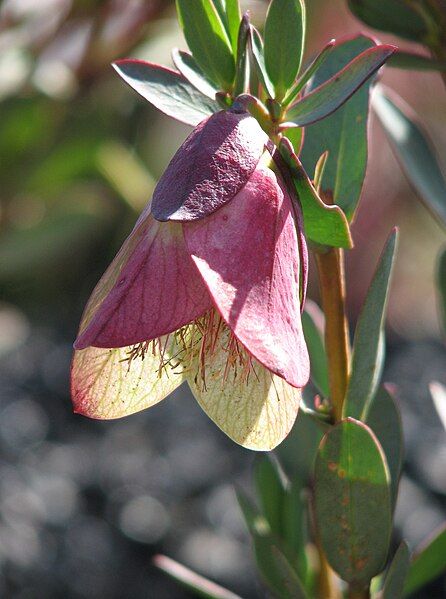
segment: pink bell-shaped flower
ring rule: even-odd
[[[90,417],[103,419],[120,417],[155,405],[186,379],[200,405],[215,423],[236,442],[251,449],[268,450],[280,443],[291,429],[297,414],[302,388],[309,378],[309,360],[300,318],[307,273],[307,250],[301,227],[299,210],[270,154],[268,138],[255,119],[246,112],[234,110],[216,113],[201,123],[186,140],[172,160],[157,186],[152,199],[114,260],[94,290],[83,316],[72,365],[72,395],[75,411]]]

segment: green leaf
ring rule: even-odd
[[[348,0],[348,4],[351,11],[360,19],[370,27],[395,34],[400,37],[415,41],[421,41],[425,40],[429,33],[428,27],[418,11],[410,6],[408,2],[404,0],[386,0],[383,2],[376,0]]]
[[[226,0],[226,10],[228,25],[228,31],[232,46],[234,56],[237,56],[238,50],[238,43],[239,31],[241,20],[241,13],[240,9],[239,0]]]
[[[267,455],[259,457],[255,464],[254,473],[255,483],[263,514],[268,522],[272,532],[281,538],[282,534],[282,512],[285,495],[286,483],[276,461]]]
[[[386,576],[381,596],[382,599],[402,599],[403,595],[404,584],[409,571],[409,562],[410,558],[409,549],[407,543],[403,541],[398,548],[394,556]]]
[[[250,26],[248,13],[247,15],[246,13],[240,23],[238,34],[236,68],[236,76],[234,86],[234,96],[236,97],[241,94],[247,93],[249,89],[249,80],[250,74],[248,48],[248,42],[250,35]]]
[[[301,204],[304,219],[305,231],[307,238],[315,243],[337,247],[352,248],[352,242],[348,223],[344,214],[338,206],[328,206],[320,199],[300,161],[287,140],[283,139],[279,148],[282,156],[287,164]]]
[[[218,90],[214,84],[207,79],[191,54],[174,48],[172,51],[172,59],[179,72],[200,92],[215,101],[215,95]]]
[[[269,7],[265,23],[264,46],[265,66],[270,79],[274,86],[275,98],[280,101],[291,87],[300,69],[304,47],[305,29],[305,6],[302,0],[272,0]]]
[[[294,101],[299,93],[314,74],[322,65],[335,45],[335,40],[331,40],[308,66],[288,93],[282,102],[283,106],[287,106]]]
[[[126,83],[162,112],[184,123],[195,126],[211,114],[221,109],[217,103],[196,90],[181,74],[162,66],[138,60],[121,60],[113,63],[113,67]]]
[[[329,397],[328,363],[322,333],[317,326],[308,310],[308,300],[307,300],[305,309],[302,315],[302,324],[305,338],[310,358],[311,368],[311,378],[314,384],[324,397]]]
[[[390,386],[383,386],[378,391],[373,399],[368,412],[366,420],[367,425],[372,429],[381,445],[386,456],[391,482],[392,505],[394,510],[396,503],[400,476],[403,462],[404,444],[402,424],[400,412],[393,395]]]
[[[285,556],[276,546],[272,546],[272,556],[280,576],[282,584],[282,594],[287,591],[286,597],[293,599],[308,599],[305,589],[298,575]]]
[[[154,565],[179,583],[184,587],[194,592],[194,594],[207,599],[242,599],[230,591],[199,575],[183,565],[164,555],[158,555],[153,558]]]
[[[411,563],[408,577],[404,589],[404,596],[409,595],[417,590],[446,571],[446,525],[444,525],[429,538],[416,550]]]
[[[438,302],[439,313],[444,333],[446,330],[446,249],[444,249],[440,255],[438,262],[437,273]]]
[[[353,217],[359,200],[365,174],[367,161],[367,129],[370,85],[372,80],[370,78],[345,104],[329,117],[306,128],[302,159],[306,172],[313,173],[317,162],[324,151],[328,151],[328,157],[321,188],[324,196],[331,198],[333,203],[341,207],[350,221]],[[376,45],[373,40],[364,36],[359,36],[335,46],[321,67],[314,76],[310,84],[310,91],[315,89],[345,66],[359,53]]]
[[[381,571],[385,563],[389,545],[391,530],[391,507],[389,475],[384,454],[374,435],[366,425],[352,419],[347,419],[334,426],[324,437],[320,445],[315,465],[315,479],[314,483],[316,520],[323,548],[331,566],[343,579],[358,586],[368,584],[372,577]]]
[[[224,25],[213,3],[209,0],[176,0],[178,16],[188,45],[197,63],[210,79],[221,86],[223,90],[230,92],[235,74],[235,63],[230,40]]]
[[[395,155],[407,178],[425,205],[443,226],[446,226],[446,182],[439,165],[435,152],[427,135],[419,124],[409,108],[399,99],[395,103],[380,87],[373,99],[373,107],[384,129],[394,151]]]
[[[300,127],[309,125],[330,115],[346,102],[369,78],[373,76],[376,72],[395,51],[395,46],[381,45],[374,48],[370,48],[359,55],[340,71],[327,81],[306,95],[300,100],[289,108],[285,116],[286,122],[290,122]]]
[[[343,409],[344,416],[351,416],[361,420],[365,420],[369,409],[370,403],[378,385],[383,361],[383,341],[385,314],[397,241],[397,231],[394,230],[387,241],[360,313],[355,332],[352,357],[352,369]]]
[[[258,77],[265,91],[270,98],[274,97],[274,87],[266,70],[264,54],[263,40],[262,39],[259,32],[251,24],[250,31],[250,36],[249,38],[251,53]]]
[[[306,552],[307,535],[306,514],[306,505],[302,497],[303,485],[300,475],[295,475],[285,495],[283,507],[283,526],[284,542],[292,565],[296,567],[296,571],[302,580],[306,582],[308,571],[308,566]]]
[[[387,66],[398,68],[411,70],[432,71],[446,71],[446,62],[440,61],[427,56],[399,50],[387,61]]]

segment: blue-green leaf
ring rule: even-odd
[[[209,0],[176,0],[178,16],[188,45],[197,63],[210,79],[221,86],[223,90],[230,92],[235,74],[235,62],[230,41],[226,29],[214,4]]]
[[[352,370],[343,409],[344,416],[350,416],[361,420],[365,420],[374,394],[378,384],[383,362],[383,341],[385,314],[395,254],[398,231],[394,230],[388,239],[369,289],[357,323],[353,345],[352,364]]]
[[[184,123],[195,126],[211,114],[220,110],[219,105],[214,101],[206,97],[187,81],[181,74],[162,66],[139,60],[121,60],[113,63],[114,68],[127,84],[162,112]]]
[[[387,66],[403,69],[426,71],[446,71],[446,62],[434,59],[428,56],[417,54],[410,52],[398,50],[387,62]]]
[[[411,594],[446,571],[446,525],[444,525],[430,537],[416,550],[410,566],[409,573],[404,589],[404,596]]]
[[[249,38],[251,53],[258,77],[266,93],[272,98],[274,97],[274,87],[270,79],[266,69],[265,63],[263,41],[258,31],[251,24]]]
[[[348,0],[350,10],[360,19],[369,26],[373,28],[392,33],[410,40],[421,42],[427,39],[429,33],[429,29],[420,12],[416,10],[415,5],[411,6],[406,0],[386,0],[382,2],[378,0]]]
[[[164,572],[183,586],[191,591],[195,594],[206,599],[242,599],[230,591],[199,575],[183,565],[164,555],[158,555],[153,558],[153,562],[155,566]]]
[[[289,108],[286,114],[286,121],[293,123],[298,127],[309,125],[328,116],[345,103],[384,63],[395,52],[395,46],[381,45],[380,46],[368,49],[354,59],[343,69],[327,81],[315,89]]]
[[[444,332],[446,332],[446,249],[444,249],[440,255],[438,262],[437,275],[438,302],[438,306],[440,318]]]
[[[283,476],[276,461],[267,455],[259,457],[255,464],[254,473],[255,483],[263,514],[268,522],[271,530],[275,534],[280,538],[283,532],[282,527],[282,514],[286,488]]]
[[[314,384],[324,397],[329,397],[328,365],[322,333],[317,326],[312,317],[311,312],[308,311],[309,299],[306,303],[306,308],[302,314],[302,324],[305,338],[307,345],[310,358],[311,368],[311,378]]]
[[[390,566],[387,572],[381,597],[384,599],[402,599],[405,581],[409,572],[410,558],[409,549],[406,542],[403,541],[398,548],[394,556]]]
[[[425,205],[443,226],[446,226],[446,182],[441,170],[434,150],[427,135],[411,113],[410,109],[400,100],[396,103],[380,88],[374,96],[373,101],[373,107],[382,124],[396,156],[407,178]]]
[[[191,54],[174,48],[172,51],[172,59],[179,72],[200,92],[215,101],[215,95],[218,91],[218,89],[204,74]]]
[[[305,29],[305,6],[302,0],[272,0],[269,7],[265,24],[264,45],[265,66],[270,79],[273,84],[276,99],[281,100],[292,85],[300,69],[304,47]]]
[[[352,419],[342,421],[330,429],[321,442],[316,460],[314,487],[316,521],[323,549],[331,566],[345,580],[358,586],[365,586],[384,567],[389,546],[391,531],[391,501],[388,469],[383,451],[370,429],[364,424]]]
[[[386,385],[379,389],[373,398],[367,415],[366,422],[375,434],[382,447],[387,459],[391,481],[392,504],[394,510],[397,498],[399,482],[403,462],[404,448],[404,442],[401,416],[390,386]]]
[[[373,79],[369,79],[345,104],[329,117],[306,128],[304,145],[302,153],[302,161],[307,172],[313,173],[317,162],[323,152],[328,151],[328,157],[321,188],[322,196],[331,198],[331,202],[341,207],[350,221],[353,217],[360,197],[367,164],[367,129],[370,85]],[[365,36],[358,36],[335,46],[313,78],[309,85],[310,92],[332,77],[360,53],[375,46],[375,42],[370,38]]]

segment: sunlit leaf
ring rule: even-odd
[[[157,108],[169,116],[187,124],[195,126],[205,118],[220,110],[219,105],[214,101],[204,96],[180,74],[168,68],[139,60],[119,60],[112,65],[126,83]]]
[[[191,54],[182,51],[175,48],[172,51],[172,58],[176,67],[185,78],[200,92],[215,101],[215,95],[219,89],[207,79]]]
[[[272,0],[269,6],[265,24],[264,45],[265,66],[270,79],[273,84],[276,98],[280,101],[292,85],[300,69],[305,41],[305,6],[302,0]]]
[[[381,45],[377,47],[368,49],[351,61],[343,70],[339,72],[330,79],[306,95],[300,100],[289,108],[286,114],[286,121],[301,127],[311,124],[328,116],[345,103],[356,91],[362,85],[374,74],[395,51],[395,47],[387,45]]]
[[[235,75],[235,63],[231,45],[226,29],[217,10],[211,0],[176,0],[178,15],[188,45],[195,59],[201,68],[208,76],[213,81],[221,86],[223,90],[230,91]]]
[[[258,77],[266,93],[272,98],[274,97],[274,87],[267,72],[265,64],[263,41],[258,31],[251,25],[251,31],[249,39],[251,52]]]

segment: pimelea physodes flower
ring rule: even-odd
[[[72,394],[75,411],[91,417],[104,419],[121,417],[156,404],[186,379],[201,407],[224,432],[237,442],[248,448],[266,450],[274,447],[289,433],[297,414],[302,389],[309,377],[309,360],[301,325],[300,314],[305,288],[307,255],[296,205],[271,157],[268,138],[255,119],[246,112],[236,108],[214,114],[197,126],[175,155],[156,188],[151,202],[142,213],[130,235],[93,292],[82,320],[72,367]]]

